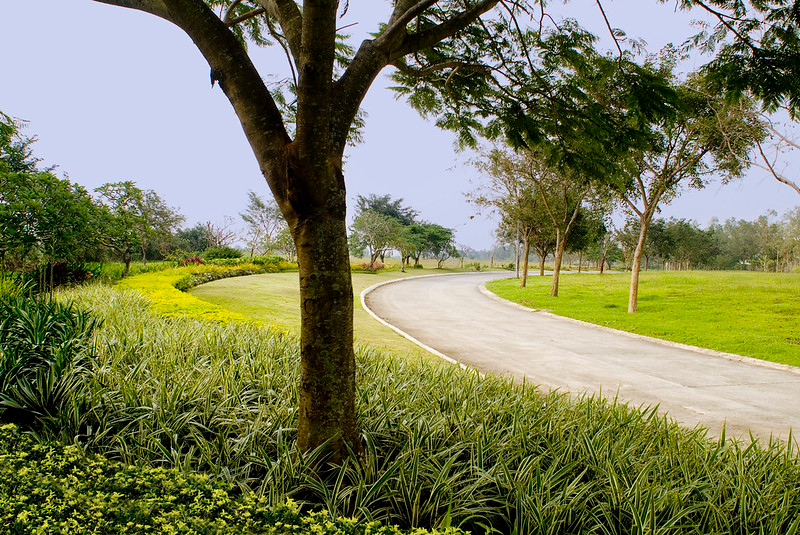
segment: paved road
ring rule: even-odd
[[[746,438],[749,430],[757,437],[787,437],[789,428],[800,430],[800,369],[724,358],[717,354],[652,341],[521,308],[488,296],[479,289],[488,280],[507,277],[508,273],[477,273],[406,279],[369,290],[363,297],[368,308],[389,324],[445,356],[485,373],[510,374],[516,379],[577,393],[587,392],[619,397],[635,405],[658,405],[674,419],[690,427],[700,424],[717,436],[725,424],[728,434]]]

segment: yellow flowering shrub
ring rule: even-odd
[[[191,287],[222,278],[272,272],[291,269],[292,265],[279,266],[268,264],[241,263],[234,266],[203,264],[172,268],[161,271],[136,275],[123,279],[116,284],[118,288],[134,290],[148,298],[156,312],[164,316],[177,317],[189,316],[198,319],[226,323],[232,321],[252,321],[245,316],[199,299],[186,292]]]

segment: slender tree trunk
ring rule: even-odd
[[[543,277],[545,273],[545,267],[546,255],[540,254],[539,259],[539,274],[542,278]]]
[[[583,251],[579,251],[578,274],[579,273],[581,273],[583,257]]]
[[[551,293],[551,297],[558,297],[559,281],[561,265],[564,252],[566,245],[566,236],[562,237],[560,232],[557,232],[557,245],[554,260],[554,266]]]
[[[129,253],[125,253],[123,257],[124,266],[122,274],[122,278],[124,278],[128,276],[130,268],[131,261],[131,257]]]
[[[527,282],[529,261],[530,249],[530,242],[528,236],[524,236],[523,250],[524,252],[522,264],[522,276],[521,280],[520,287],[526,287]]]
[[[631,271],[631,279],[629,295],[628,313],[636,313],[638,309],[638,290],[640,269],[647,231],[653,214],[646,213],[642,216],[640,234],[639,239],[634,253]]]
[[[371,271],[374,270],[374,265],[376,261],[380,254],[381,253],[377,252],[375,253],[371,253],[370,257],[369,268],[367,268]]]

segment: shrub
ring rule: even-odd
[[[202,252],[201,256],[206,260],[221,259],[241,258],[243,254],[240,250],[227,246],[221,246],[219,247],[215,247],[209,248]]]
[[[362,263],[360,266],[362,270],[367,271],[377,271],[384,268],[384,264],[379,261],[375,261],[371,266],[369,263]]]
[[[61,303],[47,299],[14,297],[0,301],[0,411],[4,419],[35,428],[49,428],[68,435],[75,432],[83,409],[83,382],[91,367],[90,362],[92,350],[91,335],[100,322],[85,311],[76,309],[71,303]]]
[[[199,256],[195,255],[196,256],[187,257],[183,259],[180,263],[181,266],[192,265],[200,265],[204,263],[203,259]]]

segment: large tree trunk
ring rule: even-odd
[[[641,264],[646,238],[647,231],[653,214],[644,213],[641,219],[641,226],[639,239],[634,253],[631,271],[631,280],[629,294],[628,313],[636,313],[638,309],[638,289]]]
[[[530,249],[530,242],[527,236],[524,239],[523,249],[524,253],[522,265],[522,276],[521,280],[520,287],[526,287],[527,281],[529,261]]]
[[[329,440],[334,463],[346,457],[348,446],[360,453],[360,439],[356,425],[355,398],[355,359],[353,347],[353,296],[346,231],[344,199],[342,194],[341,208],[331,213],[322,211],[298,223],[293,230],[298,257],[301,301],[301,372],[299,393],[298,444],[299,451],[309,451]]]

